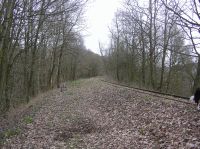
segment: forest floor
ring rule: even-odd
[[[191,148],[196,149],[200,148],[200,112],[197,111],[195,105],[190,105],[153,96],[136,92],[123,87],[113,86],[101,81],[100,78],[81,79],[69,83],[62,93],[58,88],[38,96],[35,103],[28,107],[20,117],[15,116],[16,122],[15,127],[7,129],[1,128],[0,131],[1,132],[0,139],[2,138],[2,145],[0,148],[6,149],[8,148],[19,149],[23,148],[28,149],[60,149],[64,148],[69,149],[80,149],[139,149],[146,148],[150,149],[165,148],[172,148],[176,149]]]

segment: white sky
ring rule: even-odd
[[[87,27],[87,32],[83,33],[85,34],[84,40],[86,48],[91,50],[94,52],[99,54],[99,42],[100,42],[105,45],[109,43],[109,33],[108,26],[110,26],[115,13],[120,6],[120,1],[122,0],[95,0],[91,3],[90,3],[86,11],[85,19]]]
[[[99,42],[104,46],[102,47],[107,47],[110,41],[109,36],[110,32],[109,34],[108,26],[111,26],[112,21],[114,17],[114,15],[118,8],[120,8],[121,4],[123,0],[91,0],[86,9],[85,20],[86,21],[85,23],[87,27],[86,31],[83,32],[84,38],[84,43],[87,49],[88,49],[98,54],[100,54],[99,47]],[[145,0],[140,0],[143,1],[143,5],[145,2]]]

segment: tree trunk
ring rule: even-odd
[[[145,87],[146,82],[145,77],[146,79],[146,75],[145,72],[146,74],[145,67],[146,63],[145,48],[145,44],[144,35],[143,31],[144,33],[143,29],[142,24],[140,24],[141,34],[141,38],[140,45],[142,48],[142,76],[141,74],[142,78],[142,83]]]
[[[33,82],[34,76],[34,72],[35,72],[34,70],[36,58],[37,44],[39,37],[39,32],[43,24],[44,18],[43,19],[44,10],[44,6],[45,0],[43,0],[41,6],[39,18],[38,25],[36,30],[35,39],[33,44],[33,48],[31,49],[32,55],[31,61],[30,72],[30,76],[28,82],[28,90],[27,88],[28,94],[29,96],[33,96],[34,94],[34,80]],[[27,98],[27,102],[29,102],[29,98]]]
[[[5,9],[5,14],[3,20],[3,21],[0,25],[0,96],[0,102],[4,103],[5,101],[6,107],[5,105],[6,109],[4,110],[8,110],[9,109],[10,101],[5,96],[5,92],[7,81],[8,64],[9,60],[8,58],[9,54],[9,46],[11,42],[10,37],[11,30],[13,21],[13,12],[15,4],[15,1],[11,0],[12,1],[4,1],[4,6],[6,7],[1,9]],[[2,17],[1,15],[0,18]]]
[[[58,61],[58,65],[57,78],[57,88],[61,87],[60,86],[61,70],[62,58],[64,46],[64,43],[63,43],[60,50]],[[64,41],[63,40],[63,42],[64,42]]]
[[[52,88],[53,86],[53,85],[52,82],[53,84],[52,79],[53,75],[56,65],[55,61],[56,63],[56,49],[54,49],[53,53],[53,57],[52,68],[50,68],[50,71],[48,79],[48,87]]]
[[[193,91],[195,91],[199,86],[200,88],[200,55],[198,55],[198,62],[196,74],[193,87]]]
[[[171,77],[172,69],[171,70],[172,66],[172,51],[170,55],[170,61],[169,59],[170,64],[169,67],[169,71],[166,83],[167,83],[166,90],[166,92],[168,92],[170,84]]]
[[[153,38],[152,34],[153,26],[153,16],[152,12],[153,14],[152,10],[153,12],[152,5],[152,0],[149,0],[149,8],[150,18],[150,22],[149,37],[150,48],[149,51],[149,60],[150,68],[149,66],[150,70],[149,69],[150,73],[150,77],[149,82],[150,80],[149,85],[151,85],[154,89],[154,79],[153,75],[154,69],[152,68],[154,68],[153,64],[154,66],[153,60],[154,62],[154,56],[153,58],[154,53],[153,44]]]
[[[159,90],[162,91],[163,83],[165,68],[165,61],[168,44],[167,41],[167,19],[168,17],[167,16],[168,12],[167,14],[167,10],[165,7],[165,20],[164,24],[165,22],[164,27],[164,39],[163,50],[162,61],[161,72],[161,76],[160,81]]]

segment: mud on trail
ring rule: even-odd
[[[9,148],[18,149],[22,148],[29,149],[36,149],[43,148],[47,149],[64,148],[68,149],[72,148],[97,149],[124,149],[135,148],[133,149],[150,148],[154,149],[161,148],[176,148],[174,149],[192,148],[196,149],[200,148],[200,112],[196,111],[196,106],[189,106],[186,104],[168,100],[136,92],[123,87],[116,87],[103,82],[98,78],[92,78],[75,81],[67,84],[67,88],[62,92],[58,89],[49,92],[43,96],[37,98],[41,99],[32,107],[38,107],[33,110],[34,114],[30,112],[25,116],[20,118],[17,128],[19,128],[19,132],[14,135],[8,136],[4,141],[2,148],[6,149]]]

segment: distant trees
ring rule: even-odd
[[[86,55],[92,59],[93,55],[86,52],[81,35],[80,35],[79,31],[82,20],[83,11],[87,0],[22,0],[0,0],[0,112],[6,111],[18,104],[22,102],[28,102],[32,96],[34,96],[43,91],[56,86],[58,87],[61,82],[70,79],[75,79],[83,74],[76,73],[83,68],[78,68],[79,63],[83,58],[83,53],[87,53]],[[86,65],[90,68],[89,64]]]
[[[184,26],[180,26],[180,16],[171,10],[177,10],[170,7],[166,7],[169,3],[173,5],[173,1],[166,0],[161,1],[155,0],[150,0],[142,6],[138,1],[134,0],[133,1],[127,0],[124,4],[122,9],[116,13],[115,19],[113,21],[113,25],[110,30],[111,34],[111,45],[104,56],[107,57],[107,66],[111,66],[107,70],[108,74],[116,78],[117,80],[122,81],[132,82],[136,85],[161,91],[175,93],[189,96],[192,85],[194,72],[194,67],[188,71],[188,67],[191,65],[197,65],[194,62],[195,58],[192,57],[192,52],[193,46],[186,44],[187,32],[184,31]]]
[[[182,1],[182,3],[176,0],[174,1],[169,0],[167,3],[167,1],[163,1],[163,3],[167,9],[175,15],[178,19],[177,24],[182,27],[190,41],[191,41],[193,47],[193,51],[190,51],[190,53],[194,53],[198,58],[197,66],[194,80],[193,87],[193,92],[200,84],[200,54],[198,51],[199,45],[200,43],[198,42],[200,35],[199,37],[200,29],[200,22],[199,24],[200,16],[200,1],[196,0],[186,1]]]

